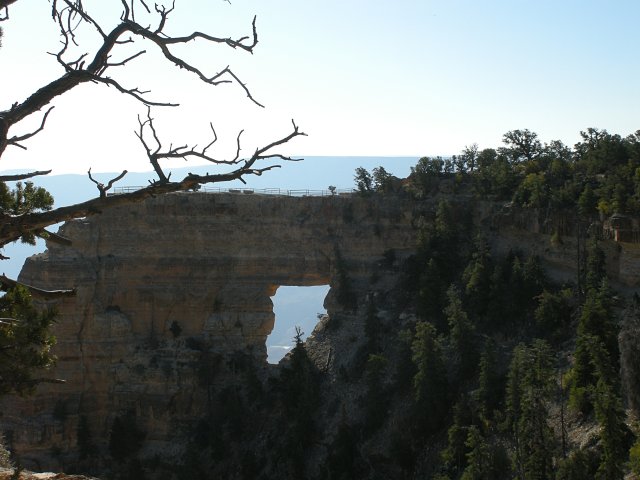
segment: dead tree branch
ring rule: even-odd
[[[186,160],[190,158],[195,158],[208,161],[215,164],[234,165],[238,164],[241,150],[240,138],[243,132],[242,129],[238,134],[236,141],[236,151],[235,156],[231,159],[226,159],[214,158],[207,153],[208,149],[216,142],[218,138],[215,129],[211,123],[209,124],[213,134],[213,139],[204,147],[200,150],[197,150],[197,146],[190,147],[186,145],[175,147],[171,143],[167,150],[163,151],[162,144],[155,127],[151,115],[151,108],[147,109],[147,117],[144,121],[138,116],[139,129],[134,132],[143,146],[146,152],[150,162],[159,178],[158,183],[165,183],[169,181],[169,177],[164,172],[160,164],[160,160],[166,159],[179,158]],[[155,149],[152,149],[149,142],[145,139],[145,132],[149,132],[155,144]]]
[[[114,178],[109,181],[106,186],[102,183],[97,181],[92,177],[91,172],[91,168],[87,171],[89,179],[97,186],[100,193],[100,197],[104,198],[107,196],[107,192],[111,189],[114,183],[122,179],[129,171],[125,170],[121,174]]]
[[[16,124],[45,107],[57,97],[86,82],[95,82],[110,86],[146,105],[167,106],[176,106],[176,103],[150,100],[145,94],[149,93],[137,87],[125,87],[118,81],[106,74],[109,68],[121,66],[143,55],[146,51],[141,51],[118,62],[110,62],[115,46],[130,42],[132,37],[139,37],[149,41],[158,47],[166,59],[178,67],[196,75],[206,84],[238,83],[255,105],[263,106],[253,96],[247,87],[228,66],[212,76],[208,76],[199,68],[171,52],[170,46],[177,44],[184,44],[194,40],[201,40],[252,53],[258,42],[255,16],[252,22],[252,35],[236,39],[212,36],[202,32],[196,31],[184,36],[173,37],[165,35],[163,31],[169,16],[174,8],[156,7],[156,11],[159,17],[158,26],[153,30],[137,23],[133,17],[133,10],[123,1],[123,12],[120,23],[107,33],[94,18],[89,15],[80,1],[60,0],[53,2],[52,13],[59,26],[62,42],[62,47],[55,56],[66,71],[62,76],[39,89],[22,102],[17,102],[8,109],[0,111],[0,157],[9,143],[14,145],[19,141],[28,139],[44,127],[44,120],[40,129],[26,136],[8,137],[9,130]],[[86,53],[72,60],[65,59],[70,43],[75,41],[75,32],[80,21],[92,25],[103,38],[102,43],[91,57]],[[0,9],[12,2],[6,0],[0,0]]]
[[[49,299],[65,297],[72,297],[76,295],[76,289],[54,290],[45,290],[29,285],[21,283],[9,278],[3,274],[0,277],[0,291],[6,291],[10,288],[13,288],[18,285],[25,287],[33,296],[40,298]]]
[[[56,233],[50,231],[46,229],[42,229],[34,232],[34,234],[38,237],[57,244],[65,246],[69,246],[72,245],[71,240]]]
[[[144,188],[133,192],[115,195],[102,196],[84,202],[47,211],[17,215],[5,215],[0,222],[0,247],[16,240],[28,232],[35,232],[54,224],[74,219],[98,214],[105,209],[141,201],[147,198],[168,193],[194,190],[201,184],[224,182],[235,180],[245,181],[243,177],[251,175],[259,176],[265,172],[281,166],[274,164],[258,168],[255,162],[271,159],[278,159],[286,161],[296,161],[300,160],[271,151],[276,147],[280,146],[299,136],[306,136],[292,120],[293,131],[284,137],[256,150],[250,158],[236,162],[238,167],[226,173],[199,175],[190,173],[180,181],[171,182],[167,176],[167,182],[155,182]]]
[[[41,124],[38,129],[32,132],[19,136],[15,136],[11,138],[7,139],[7,145],[12,145],[26,150],[27,148],[19,143],[23,141],[29,139],[43,130],[49,114],[55,107],[51,106],[45,113],[42,119]]]
[[[15,181],[19,181],[29,179],[38,176],[48,175],[53,170],[49,170],[45,171],[38,171],[21,174],[9,175],[0,175],[0,182]]]

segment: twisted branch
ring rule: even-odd
[[[120,23],[106,34],[96,20],[88,14],[81,1],[59,0],[64,4],[62,8],[58,8],[58,1],[53,1],[52,14],[59,26],[62,46],[54,55],[66,71],[62,76],[39,89],[22,102],[17,102],[8,109],[0,112],[0,157],[9,143],[14,145],[22,139],[27,139],[34,135],[12,137],[8,141],[8,131],[14,125],[48,105],[53,99],[86,82],[96,82],[110,86],[146,105],[163,106],[177,106],[177,103],[150,100],[146,95],[148,91],[123,86],[116,80],[104,74],[111,67],[122,66],[144,54],[143,50],[119,62],[110,62],[113,50],[118,45],[132,42],[131,37],[127,39],[121,38],[127,35],[137,36],[149,40],[159,48],[167,60],[175,65],[196,75],[204,82],[215,86],[225,83],[237,83],[245,92],[250,100],[258,106],[263,106],[252,95],[248,88],[228,66],[212,76],[207,76],[198,68],[170,51],[169,45],[182,44],[199,39],[252,53],[258,42],[255,16],[252,22],[252,35],[236,39],[217,37],[196,31],[188,35],[177,37],[166,36],[163,31],[170,13],[174,8],[156,7],[159,18],[158,28],[152,30],[135,22],[133,12],[125,0],[122,1],[124,11]],[[73,60],[65,60],[70,43],[75,41],[76,21],[91,24],[104,39],[90,61],[86,52]],[[0,0],[0,8],[7,6],[12,1]]]
[[[292,121],[293,131],[284,137],[256,150],[250,158],[236,162],[238,167],[226,173],[199,175],[190,173],[179,181],[169,181],[168,176],[166,182],[154,182],[146,187],[136,191],[118,195],[102,196],[77,204],[58,208],[48,211],[15,215],[5,215],[0,223],[0,247],[18,239],[27,232],[34,232],[57,223],[101,213],[104,209],[141,201],[147,198],[168,193],[193,190],[202,184],[224,182],[235,180],[239,180],[246,183],[243,177],[250,175],[260,176],[265,172],[281,166],[274,164],[259,168],[255,166],[256,162],[268,159],[278,159],[286,161],[297,161],[301,160],[270,151],[276,147],[282,145],[297,137],[307,135]]]
[[[112,188],[113,184],[123,178],[129,171],[125,170],[121,174],[114,178],[109,181],[106,186],[102,183],[97,181],[92,177],[91,172],[91,167],[88,171],[88,176],[91,181],[96,185],[100,193],[100,197],[103,198],[107,196],[107,192]]]

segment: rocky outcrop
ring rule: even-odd
[[[73,242],[72,248],[50,243],[46,252],[28,259],[19,280],[44,288],[77,288],[77,296],[56,302],[59,318],[54,330],[58,363],[52,374],[67,383],[42,385],[33,399],[7,402],[1,424],[13,448],[22,453],[24,464],[36,468],[56,468],[55,459],[69,461],[69,453],[78,451],[78,429],[88,429],[95,448],[105,450],[112,426],[117,417],[133,411],[140,428],[146,432],[145,449],[166,453],[180,446],[177,440],[192,421],[208,408],[209,390],[228,381],[234,370],[230,360],[241,355],[266,366],[265,340],[275,324],[271,298],[280,285],[332,285],[325,304],[330,314],[340,308],[334,299],[348,267],[349,288],[357,290],[368,278],[374,265],[390,250],[401,256],[415,246],[411,204],[388,199],[334,196],[301,198],[251,195],[190,193],[169,195],[66,224],[59,231]]]
[[[59,470],[70,464],[87,472],[100,472],[100,458],[106,458],[113,425],[128,424],[129,432],[146,432],[142,453],[146,458],[179,456],[196,420],[216,408],[212,394],[233,383],[243,363],[250,362],[267,375],[265,339],[275,324],[271,299],[279,285],[331,285],[325,306],[331,319],[343,319],[340,328],[328,331],[326,318],[309,344],[310,355],[321,369],[330,365],[335,371],[354,351],[355,339],[362,335],[368,291],[381,264],[410,258],[416,248],[416,224],[433,219],[437,199],[417,202],[405,197],[383,196],[282,197],[251,194],[184,193],[168,195],[65,224],[59,233],[72,241],[72,247],[49,243],[47,252],[28,259],[19,280],[43,288],[77,288],[77,296],[54,302],[60,316],[55,328],[58,363],[51,375],[65,380],[65,384],[43,384],[32,399],[4,399],[0,424],[9,444],[20,454],[24,465],[36,469]],[[517,222],[500,204],[475,202],[460,198],[455,200],[474,213],[474,223],[483,228],[496,254],[513,249],[540,256],[546,268],[559,282],[575,278],[579,248],[568,227],[552,241],[550,229],[543,228],[536,212],[518,212]],[[609,274],[621,288],[636,288],[640,277],[640,256],[634,246],[606,241]],[[93,451],[91,464],[82,466],[82,452]],[[384,293],[383,277],[375,288]]]

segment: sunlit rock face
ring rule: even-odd
[[[89,430],[95,459],[108,458],[110,432],[116,418],[135,418],[136,427],[146,433],[140,456],[178,458],[199,420],[216,410],[215,393],[246,381],[242,365],[250,361],[262,376],[268,372],[265,341],[275,322],[271,297],[280,285],[331,285],[325,304],[329,316],[320,323],[306,346],[310,356],[330,379],[356,350],[357,341],[363,338],[369,295],[383,294],[399,281],[387,277],[401,275],[402,265],[413,264],[419,226],[433,222],[439,197],[418,202],[406,196],[380,195],[369,196],[286,197],[249,194],[182,193],[163,196],[65,224],[59,232],[72,241],[72,247],[49,243],[47,252],[28,259],[19,280],[46,289],[77,288],[77,296],[51,303],[60,313],[55,329],[58,364],[50,376],[66,380],[64,384],[41,384],[34,397],[25,399],[5,398],[0,405],[0,428],[27,468],[60,471],[71,465],[79,471],[99,471],[99,466],[82,464],[79,441]],[[500,203],[450,196],[460,215],[470,213],[476,228],[485,235],[495,255],[504,255],[512,250],[527,255],[538,255],[550,276],[559,282],[575,280],[579,250],[584,256],[584,243],[578,243],[569,218],[552,218],[535,211],[515,211]],[[601,243],[607,252],[607,269],[616,288],[633,289],[639,284],[640,251],[635,244]],[[394,264],[380,281],[375,279],[381,265]],[[344,304],[345,277],[352,297],[351,305]],[[337,319],[330,328],[328,319]]]
[[[209,392],[229,381],[233,371],[229,360],[241,355],[266,366],[266,339],[274,324],[271,296],[279,285],[337,285],[340,271],[347,267],[352,289],[365,285],[374,265],[391,249],[400,254],[412,251],[415,245],[411,203],[355,196],[293,197],[238,194],[185,193],[168,195],[65,224],[59,232],[73,242],[71,247],[49,243],[47,252],[28,259],[19,280],[48,289],[76,288],[78,296],[54,302],[60,316],[55,328],[57,365],[51,376],[66,380],[65,385],[43,384],[34,397],[24,401],[6,400],[1,426],[26,463],[53,469],[77,450],[77,433],[81,416],[86,416],[96,446],[105,450],[114,418],[132,410],[146,432],[145,449],[166,452],[192,421],[208,409]],[[341,309],[331,291],[324,304],[330,314]]]

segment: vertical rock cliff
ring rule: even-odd
[[[131,411],[146,434],[145,449],[169,453],[195,418],[209,407],[211,389],[226,383],[233,370],[228,359],[245,356],[267,368],[265,340],[274,325],[271,297],[280,285],[332,285],[325,303],[330,315],[340,308],[335,299],[337,289],[347,288],[344,270],[348,264],[349,287],[356,290],[366,283],[374,266],[391,250],[400,255],[413,249],[416,235],[411,224],[413,212],[406,202],[351,196],[303,197],[299,198],[261,195],[188,193],[168,195],[63,225],[59,233],[73,241],[69,248],[50,243],[46,252],[28,259],[19,279],[42,288],[77,288],[77,296],[54,303],[60,315],[55,327],[57,364],[52,376],[66,381],[65,385],[43,384],[34,397],[27,400],[6,399],[1,426],[27,465],[50,468],[76,457],[79,429],[89,429],[94,447],[105,451],[114,421]]]

